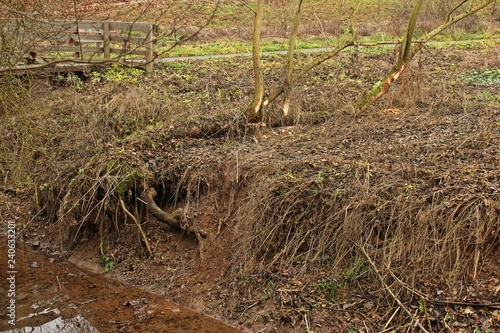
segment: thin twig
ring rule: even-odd
[[[313,333],[312,332],[310,329],[309,321],[307,315],[308,314],[304,314],[304,319],[306,327],[306,331],[309,333]]]
[[[255,14],[256,13],[254,9],[249,6],[248,4],[241,0],[236,0],[239,2],[244,6]]]
[[[97,301],[97,299],[92,299],[90,300],[89,300],[79,303],[79,305],[82,305]]]
[[[391,316],[388,321],[385,325],[383,329],[384,332],[388,327],[397,313],[398,313],[401,308],[402,307],[398,307]]]
[[[366,324],[366,320],[363,320],[363,324],[365,328],[366,333],[369,333],[370,332],[369,329]]]
[[[390,275],[400,284],[406,289],[412,293],[417,295],[422,298],[428,300],[430,299],[430,297],[422,292],[414,288],[413,288],[406,283],[400,279],[387,267],[386,267]]]
[[[363,253],[374,270],[382,285],[390,295],[396,302],[407,314],[410,318],[415,321],[415,325],[419,327],[424,333],[430,333],[420,322],[418,318],[415,318],[415,317],[409,310],[399,299],[389,287],[385,282],[377,267],[373,261],[364,248],[364,247],[361,246],[360,248]]]
[[[458,4],[449,12],[447,16],[447,20],[445,21],[449,22],[451,19],[452,14],[460,7],[468,1],[469,0],[463,0],[462,2]]]
[[[77,1],[75,0],[73,0],[73,8],[75,17],[76,27],[76,32],[78,41],[79,51],[79,57],[82,61],[83,59],[83,48],[81,40],[80,28],[79,23],[80,22],[78,14],[77,5]]]
[[[442,322],[443,322],[444,326],[452,333],[455,331],[449,326],[449,325],[446,321],[446,317],[445,317]]]
[[[257,301],[253,303],[248,306],[240,313],[238,317],[240,317],[248,310],[252,308],[261,303],[261,301]]]
[[[58,291],[62,291],[62,289],[63,289],[58,276],[56,276],[56,279],[58,283],[60,290]]]
[[[471,302],[467,302],[448,300],[446,301],[429,298],[429,302],[433,304],[449,306],[467,306],[472,307],[489,308],[500,309],[500,302],[490,303]]]

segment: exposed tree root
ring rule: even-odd
[[[181,208],[176,209],[173,213],[169,213],[163,210],[158,206],[154,200],[157,194],[156,190],[152,188],[147,188],[141,196],[141,200],[145,202],[148,206],[149,212],[156,218],[160,221],[165,223],[171,226],[194,234],[203,238],[207,236],[205,232],[199,229],[197,229],[181,223],[184,210]]]
[[[133,214],[127,209],[122,199],[120,199],[120,203],[124,213],[132,219],[136,225],[138,229],[142,239],[150,256],[152,255],[152,252],[149,243],[145,234],[140,224]]]

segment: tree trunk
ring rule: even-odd
[[[411,60],[413,56],[411,52],[411,47],[416,23],[424,0],[416,0],[416,2],[409,19],[406,31],[402,41],[397,61],[396,63],[387,76],[381,81],[375,85],[372,89],[365,93],[362,99],[357,103],[361,110],[364,110],[375,102],[389,90],[393,82],[398,79],[401,73],[405,70],[406,66]]]
[[[335,56],[343,50],[354,45],[356,38],[356,31],[355,24],[357,15],[361,2],[362,1],[358,1],[351,16],[351,23],[352,37],[348,40],[339,45],[333,50],[314,59],[306,65],[296,74],[292,76],[292,68],[290,63],[287,67],[287,76],[284,84],[273,91],[263,103],[263,107],[271,103],[282,94],[285,93],[288,84],[288,89],[291,89],[291,85],[312,69]],[[301,5],[302,1],[300,1],[296,14],[294,25],[294,29],[296,22],[298,28],[299,19],[298,15],[300,15]],[[293,59],[293,52],[289,52],[289,61],[292,54],[292,61]],[[292,45],[292,38],[290,42],[291,46],[295,44],[295,40]],[[292,36],[295,35],[292,30]],[[287,98],[285,95],[285,104]]]
[[[300,20],[301,12],[302,0],[298,0],[297,8],[295,14],[294,20],[289,43],[289,47],[287,63],[285,71],[285,77],[283,86],[284,90],[284,99],[282,108],[284,117],[288,116],[290,105],[290,94],[292,86],[292,75],[294,63],[294,54],[295,50],[298,31]]]
[[[415,56],[420,52],[427,42],[450,26],[463,19],[475,13],[489,5],[496,2],[496,0],[488,0],[484,1],[461,14],[452,16],[455,11],[460,7],[468,3],[468,0],[464,0],[452,9],[447,15],[446,21],[438,27],[425,35],[412,47],[412,37],[423,0],[418,0],[412,12],[404,38],[401,46],[399,55],[396,63],[387,76],[366,93],[363,96],[357,103],[358,107],[361,111],[365,110],[384,95],[389,90],[393,83],[400,75]]]
[[[254,94],[252,102],[248,108],[247,117],[250,122],[262,120],[262,104],[264,93],[264,86],[260,50],[260,38],[262,25],[262,21],[264,0],[257,0],[257,5],[254,18],[253,37],[252,43],[254,82]]]

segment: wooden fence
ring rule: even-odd
[[[153,62],[155,55],[155,35],[158,27],[154,24],[135,22],[89,21],[52,21],[40,20],[29,22],[19,22],[19,20],[11,20],[9,29],[11,34],[23,40],[19,43],[25,54],[31,54],[32,60],[36,61],[35,57],[58,58],[78,57],[82,60],[95,60],[99,59],[110,60],[114,58],[122,60],[130,55],[145,56],[146,69],[148,73],[153,71]]]

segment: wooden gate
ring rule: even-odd
[[[78,58],[83,61],[116,60],[132,59],[141,56],[145,57],[146,68],[147,72],[152,72],[155,55],[154,49],[157,26],[149,23],[131,22],[95,21],[52,21],[40,20],[28,22],[23,22],[19,20],[9,20],[8,28],[4,28],[4,37],[6,29],[11,37],[18,38],[18,46],[26,56],[30,55],[32,64],[43,58],[49,61],[53,59]]]

